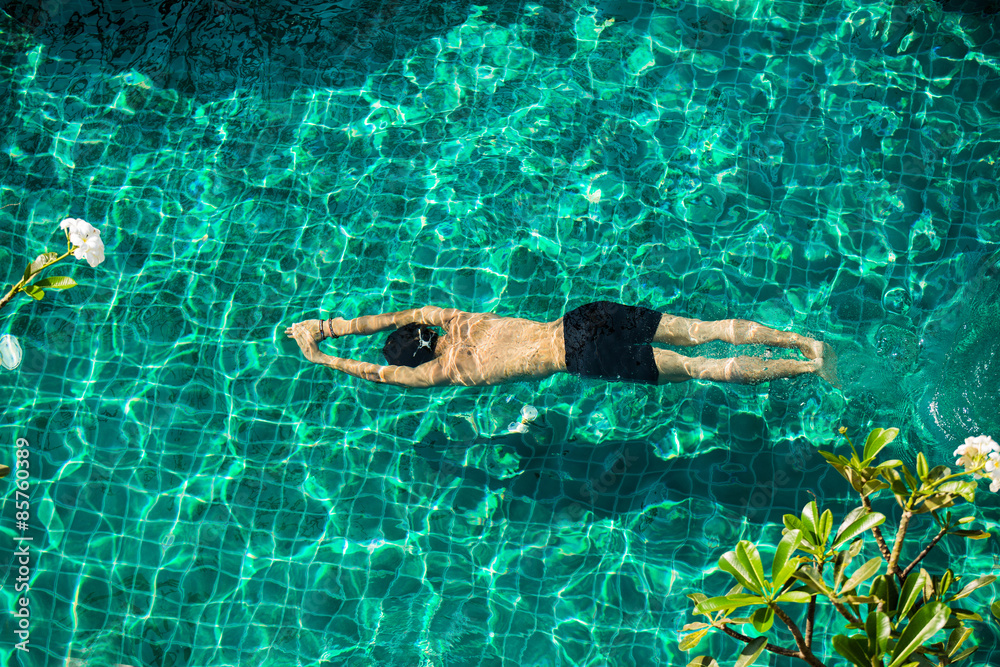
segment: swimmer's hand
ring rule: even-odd
[[[307,320],[297,323],[306,327],[312,335],[315,341],[319,342],[327,338],[338,338],[350,334],[350,321],[339,318],[331,318],[328,320]],[[285,332],[288,337],[294,337],[292,333],[292,327],[287,327]]]
[[[290,327],[286,328],[285,332],[288,337],[295,338],[294,331],[295,327],[303,327],[312,337],[313,341],[318,342],[323,340],[326,336],[323,328],[324,320],[306,320],[294,324]]]
[[[315,329],[310,324],[319,320],[307,320],[307,321],[294,324],[286,330],[290,337],[294,338],[306,359],[315,363],[321,363],[326,356],[318,349]]]

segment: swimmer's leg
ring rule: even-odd
[[[668,350],[654,349],[654,357],[659,373],[659,384],[684,382],[691,379],[700,379],[712,381],[745,384],[756,384],[776,379],[793,377],[809,373],[819,373],[822,368],[822,362],[817,360],[771,359],[745,356],[722,359],[715,359],[703,357],[687,357]]]
[[[703,321],[663,314],[653,340],[657,342],[680,346],[691,346],[719,340],[736,345],[757,344],[777,347],[798,349],[809,359],[815,359],[823,356],[823,343],[795,333],[775,330],[753,321],[734,319],[711,321]]]

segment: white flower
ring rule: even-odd
[[[60,223],[60,227],[68,232],[70,243],[75,246],[74,257],[78,259],[86,259],[91,267],[95,267],[105,260],[104,245],[100,237],[100,231],[84,220],[80,219],[67,218]]]
[[[91,267],[95,267],[105,260],[104,245],[98,233],[86,239],[83,244],[75,250],[74,255],[77,259],[86,259]]]
[[[71,235],[75,233],[86,232],[93,229],[92,225],[84,220],[72,218],[66,218],[60,224],[60,228],[64,230],[68,230]]]
[[[964,444],[959,446],[954,452],[954,455],[961,457],[956,461],[956,465],[961,465],[965,467],[966,471],[970,471],[982,463],[984,458],[993,458],[993,454],[1000,452],[1000,446],[989,436],[981,435],[979,436],[966,438]],[[980,478],[984,476],[977,473],[975,478]]]
[[[985,469],[991,479],[990,491],[995,493],[1000,491],[1000,455],[996,452],[991,452],[988,460],[986,463]]]

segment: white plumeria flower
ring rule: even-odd
[[[105,260],[104,245],[100,235],[100,231],[84,220],[80,219],[67,218],[60,223],[60,227],[68,232],[70,243],[75,246],[74,257],[78,259],[86,259],[91,267],[95,267]]]
[[[954,455],[959,456],[956,464],[964,467],[967,473],[982,463],[984,458],[994,458],[990,455],[1000,453],[1000,446],[991,437],[984,435],[966,438],[965,442],[954,451]],[[976,472],[975,478],[981,478],[985,476]]]
[[[995,452],[991,452],[985,466],[985,470],[991,479],[990,491],[995,493],[1000,491],[1000,453]]]
[[[81,232],[88,232],[94,227],[84,220],[73,218],[65,218],[60,224],[60,228],[67,231],[71,236],[75,234],[81,234]]]

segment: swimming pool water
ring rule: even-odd
[[[892,456],[911,461],[919,449],[940,464],[966,435],[999,434],[998,387],[1000,51],[995,18],[936,3],[787,2],[289,3],[132,4],[116,10],[53,0],[36,7],[10,2],[0,14],[0,266],[9,284],[19,279],[25,258],[60,246],[59,220],[79,216],[101,228],[109,259],[94,270],[79,262],[63,270],[81,285],[36,302],[21,295],[0,313],[0,332],[17,336],[25,353],[20,369],[0,372],[3,451],[24,437],[32,454],[31,652],[15,651],[11,616],[0,625],[6,665],[685,665],[676,632],[691,618],[686,592],[725,590],[715,562],[738,540],[778,536],[781,516],[817,497],[837,514],[853,507],[846,486],[814,451],[839,446],[839,425],[858,438],[874,425],[902,428]],[[749,388],[695,383],[664,387],[611,385],[565,377],[487,389],[404,390],[368,384],[307,363],[282,332],[290,322],[332,313],[346,318],[431,304],[546,321],[595,299],[614,299],[702,319],[742,317],[824,338],[839,351],[842,390],[808,377]],[[943,543],[932,564],[978,573],[999,563],[997,499],[982,493],[977,508],[990,540]],[[0,513],[0,563],[13,563],[14,498],[7,492]],[[344,355],[376,362],[381,340],[352,337],[329,345]],[[976,665],[998,661],[996,627],[983,625]],[[526,435],[506,432],[525,403],[541,412]],[[725,661],[736,644],[718,637],[701,647]],[[13,609],[16,567],[5,573],[0,597]],[[713,343],[706,354],[734,353]]]

